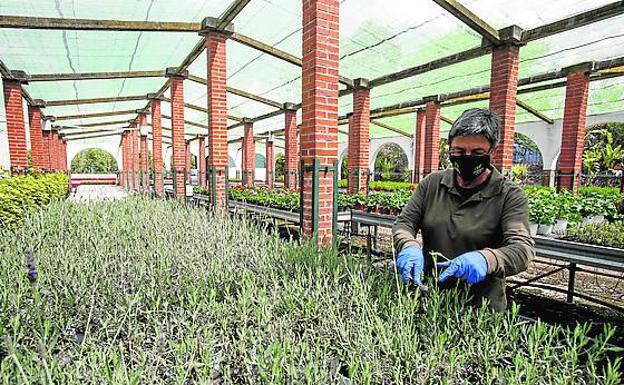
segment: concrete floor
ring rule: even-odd
[[[129,195],[125,190],[118,186],[106,185],[81,185],[76,188],[75,192],[70,195],[69,201],[74,202],[87,202],[109,200],[119,200]]]

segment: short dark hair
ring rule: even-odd
[[[485,137],[493,148],[497,146],[499,140],[501,127],[501,118],[495,113],[488,109],[478,108],[473,108],[464,111],[460,117],[454,122],[448,135],[448,142],[450,146],[454,137],[463,136],[479,135]]]

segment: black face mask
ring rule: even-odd
[[[451,155],[450,158],[451,163],[455,170],[462,179],[467,182],[470,182],[482,175],[490,166],[491,159],[489,155]]]

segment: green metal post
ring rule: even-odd
[[[313,166],[312,192],[312,233],[317,245],[318,245],[318,237],[319,215],[319,180],[320,162],[318,159],[314,159]]]
[[[339,178],[338,171],[338,160],[335,160],[333,164],[333,207],[332,230],[332,237],[334,248],[338,247],[337,246],[337,234],[338,226],[337,228],[338,212],[338,182]]]

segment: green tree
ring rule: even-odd
[[[380,178],[381,180],[400,181],[408,181],[409,177],[408,161],[407,156],[400,146],[394,143],[390,143],[383,145],[376,157],[374,165],[376,178]]]
[[[75,155],[71,162],[71,171],[77,173],[113,173],[118,171],[117,162],[111,154],[103,150],[95,148],[90,148],[82,151]]]
[[[276,155],[275,160],[275,179],[278,180],[283,180],[284,178],[285,162],[285,155],[282,153]]]

